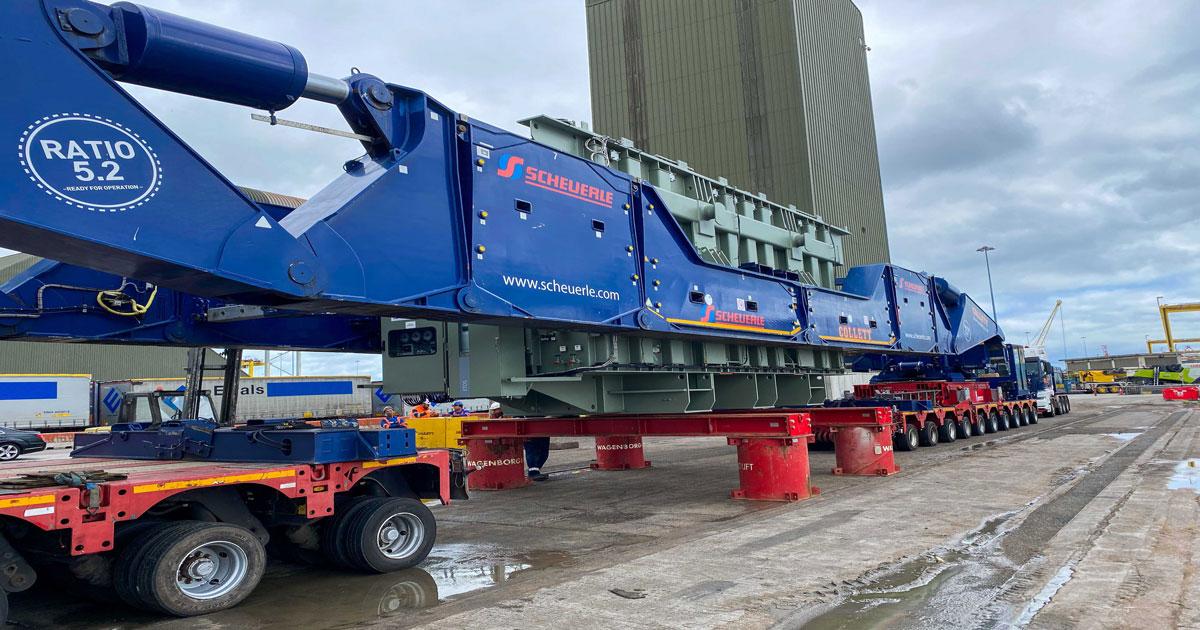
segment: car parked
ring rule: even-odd
[[[37,432],[7,428],[0,428],[0,461],[14,460],[23,454],[45,450],[47,445]]]

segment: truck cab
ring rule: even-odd
[[[164,422],[182,419],[185,392],[181,391],[159,391],[125,394],[118,414],[117,423],[127,423],[157,424]],[[198,417],[220,422],[208,390],[201,392]]]
[[[1069,409],[1069,402],[1065,401],[1066,395],[1062,371],[1056,368],[1047,361],[1038,357],[1028,357],[1025,361],[1025,369],[1030,390],[1036,392],[1037,407],[1040,414],[1054,416],[1066,413]]]

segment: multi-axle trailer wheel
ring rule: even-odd
[[[240,526],[199,521],[180,521],[147,528],[133,539],[117,557],[113,570],[113,587],[119,597],[129,605],[176,616],[191,616],[218,611],[237,604],[250,594],[260,581],[266,566],[266,553],[262,544],[252,532]]]
[[[117,550],[112,572],[113,589],[121,600],[132,606],[176,616],[195,616],[233,607],[247,597],[261,580],[267,561],[266,549],[254,532],[236,525],[199,521],[177,521],[141,524]],[[385,497],[356,497],[321,525],[321,550],[331,564],[359,571],[383,573],[414,567],[426,558],[436,539],[436,522],[431,511],[418,499]]]

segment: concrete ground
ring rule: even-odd
[[[13,621],[27,627],[293,628],[408,627],[534,628],[887,627],[1200,627],[1200,589],[1195,574],[1200,553],[1200,412],[1150,396],[1074,397],[1072,414],[1032,426],[896,455],[903,472],[890,478],[832,477],[833,453],[813,452],[812,466],[820,497],[794,504],[735,502],[727,497],[737,482],[735,450],[717,438],[647,440],[650,470],[598,473],[585,469],[592,452],[586,439],[577,450],[552,452],[553,480],[518,490],[474,494],[472,500],[434,509],[440,522],[439,545],[422,568],[385,576],[363,576],[284,565],[272,567],[256,592],[238,608],[198,620],[164,620],[45,585],[13,597]]]

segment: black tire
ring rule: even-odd
[[[435,543],[437,530],[436,521],[431,511],[419,499],[405,498],[392,498],[377,502],[370,502],[348,519],[345,534],[346,555],[352,566],[365,572],[386,573],[414,567],[425,559]]]
[[[1003,411],[1003,415],[1007,418],[1008,423],[1011,428],[1018,428],[1026,425],[1022,416],[1015,414],[1012,408],[1007,408]]]
[[[146,553],[152,543],[162,537],[174,537],[189,523],[185,522],[148,522],[144,524],[136,524],[136,529],[128,533],[128,542],[117,549],[117,558],[113,567],[112,584],[116,595],[129,606],[145,609],[153,609],[153,603],[144,598],[138,587],[138,569],[142,564]]]
[[[0,461],[11,461],[17,459],[22,453],[21,445],[11,442],[0,442]]]
[[[920,442],[921,446],[931,447],[938,445],[938,428],[935,422],[931,421],[926,421],[920,433]]]
[[[995,433],[999,430],[997,418],[991,414],[984,413],[981,421],[987,434]]]
[[[998,431],[1007,431],[1009,428],[1008,423],[1006,418],[993,409],[989,414],[989,418],[994,418],[996,425]]]
[[[345,552],[344,542],[346,537],[345,528],[352,515],[369,502],[381,500],[385,497],[360,496],[349,499],[339,506],[334,516],[326,519],[322,527],[320,545],[321,551],[325,558],[334,566],[345,568],[351,568],[352,566]]]
[[[939,428],[939,441],[943,443],[952,443],[958,438],[957,424],[951,420],[947,420]]]
[[[958,439],[967,439],[972,436],[972,425],[965,419],[958,423]]]
[[[913,451],[921,445],[920,433],[915,424],[906,423],[904,431],[898,434],[894,437],[894,444],[897,449],[903,451]]]
[[[1036,408],[1027,406],[1023,408],[1027,420],[1030,425],[1036,425],[1039,419],[1038,414]]]
[[[971,423],[972,434],[975,436],[983,436],[987,432],[985,427],[985,423],[977,418],[979,417],[974,417],[974,419]]]
[[[1065,409],[1064,414],[1069,414],[1071,410],[1071,403],[1069,397],[1065,396],[1062,399],[1065,405]]]
[[[0,588],[0,626],[4,626],[7,625],[9,609],[9,605],[7,592]]]
[[[185,522],[184,526],[172,532],[170,536],[158,535],[149,543],[139,565],[135,567],[138,592],[141,598],[151,603],[154,609],[173,616],[187,617],[215,612],[237,605],[251,593],[262,578],[267,562],[265,547],[250,530],[232,524],[204,522]],[[181,583],[180,577],[186,565],[201,576]],[[210,578],[204,569],[209,567],[218,576],[229,574],[228,579]],[[206,589],[208,592],[188,592],[192,587]]]

